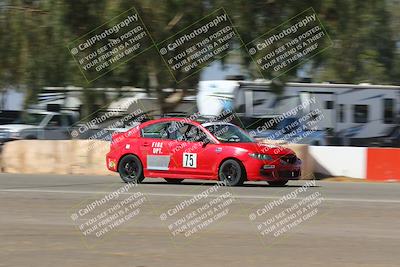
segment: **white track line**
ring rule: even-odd
[[[104,191],[82,191],[60,190],[51,190],[29,189],[1,189],[0,192],[15,192],[38,193],[51,193],[74,194],[108,194],[112,192]],[[400,200],[380,199],[374,199],[340,198],[324,198],[325,201],[350,202],[357,202],[380,203],[400,203]],[[145,195],[153,196],[172,197],[192,197],[198,194],[191,194],[153,193],[141,192]],[[233,198],[238,199],[279,199],[283,196],[263,196],[241,195],[236,195],[235,196],[233,192]],[[209,197],[217,198],[221,195],[210,194]],[[130,193],[120,193],[126,195],[130,195]],[[305,198],[292,198],[300,200]]]

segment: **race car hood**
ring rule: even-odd
[[[281,146],[269,144],[261,143],[236,143],[232,145],[236,146],[234,147],[239,147],[247,150],[251,152],[263,154],[271,154],[280,155],[295,154],[294,151],[288,148]]]

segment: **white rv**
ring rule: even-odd
[[[276,116],[296,107],[307,101],[311,104],[301,112],[306,113],[317,109],[321,111],[323,119],[317,123],[318,130],[329,130],[337,136],[345,138],[370,138],[386,136],[399,125],[400,101],[400,86],[360,84],[300,83],[287,83],[282,94],[278,95],[272,92],[268,81],[240,81],[223,80],[219,81],[200,81],[197,99],[199,113],[206,115],[216,115],[226,108],[230,108],[243,117],[259,118]]]

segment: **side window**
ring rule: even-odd
[[[368,121],[368,105],[354,105],[354,118],[353,122],[356,123],[367,123]]]
[[[194,125],[185,123],[176,128],[176,134],[174,139],[181,141],[194,142],[201,142],[204,138],[206,136],[204,132],[196,126]]]
[[[67,126],[73,125],[74,124],[74,120],[72,116],[70,115],[65,115],[65,116],[67,122]]]
[[[194,142],[201,142],[207,137],[205,133],[200,129],[197,127],[193,125],[192,124],[190,130],[189,128],[185,135],[187,140],[187,141]]]
[[[235,133],[231,132],[229,132],[230,126],[221,124],[222,125],[210,125],[206,127],[208,131],[212,134],[218,139],[223,140],[227,140],[233,135],[235,135]]]
[[[264,114],[268,112],[269,111],[268,107],[268,103],[267,99],[269,99],[267,92],[263,91],[253,91],[253,113],[256,114]]]
[[[189,141],[190,137],[189,139],[188,134],[192,127],[192,125],[188,124],[184,124],[180,126],[182,127],[177,128],[176,132],[176,136],[175,139],[179,141]]]
[[[64,114],[62,114],[61,117],[61,123],[62,123],[61,125],[65,127],[68,126],[73,125],[72,117],[68,115]]]
[[[334,107],[334,102],[332,101],[325,101],[325,109],[333,109]]]
[[[147,138],[167,139],[168,137],[168,127],[169,123],[157,123],[148,126],[142,129],[141,134],[142,137]]]
[[[339,104],[339,107],[337,111],[337,118],[338,122],[342,122],[341,123],[345,122],[345,105],[343,104]]]
[[[48,126],[51,127],[60,127],[62,126],[61,119],[60,115],[54,115],[50,120],[48,123]]]
[[[394,105],[394,99],[393,99],[385,98],[387,99],[383,99],[383,112],[384,122],[385,124],[389,124],[394,123],[394,117],[395,112]]]
[[[245,96],[243,88],[239,88],[241,87],[237,88],[235,92],[234,103],[234,108],[237,113],[245,113]]]

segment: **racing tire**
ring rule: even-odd
[[[241,164],[241,163],[236,160],[232,159],[228,159],[221,164],[219,168],[218,174],[219,180],[228,186],[235,186],[242,185],[246,179],[246,173],[244,168]]]
[[[181,183],[184,179],[174,179],[164,178],[164,181],[165,179],[167,183],[173,184],[177,184]]]
[[[287,184],[288,180],[277,180],[275,181],[267,181],[270,186],[278,186],[276,187],[281,186],[285,186]]]
[[[142,164],[140,160],[137,156],[133,155],[125,155],[120,161],[118,167],[118,172],[122,180],[126,183],[141,183],[144,179],[143,168]]]

